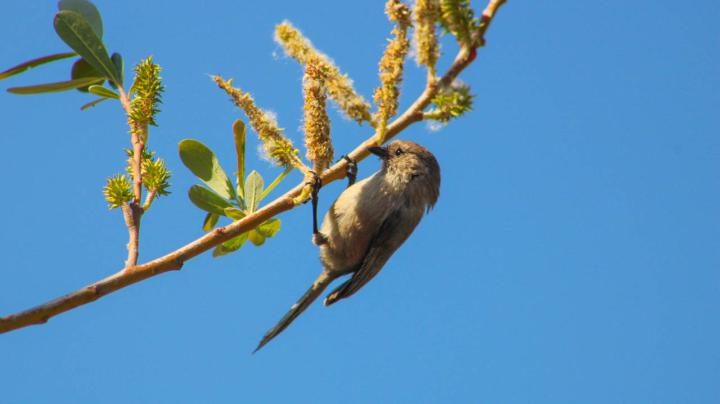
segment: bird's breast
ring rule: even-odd
[[[384,181],[383,176],[376,174],[355,184],[344,191],[333,204],[325,216],[322,226],[321,231],[328,239],[328,243],[321,246],[320,256],[327,270],[344,273],[353,271],[362,260],[368,248],[370,242],[390,212],[394,211],[400,204],[404,204],[402,193],[398,193]]]

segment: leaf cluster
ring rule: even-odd
[[[440,0],[440,22],[446,33],[450,33],[456,37],[457,41],[463,45],[477,47],[477,44],[474,43],[473,34],[480,28],[480,22],[475,16],[473,9],[470,6],[470,0]]]
[[[470,87],[466,84],[456,80],[449,86],[441,88],[432,100],[432,102],[435,108],[425,113],[426,118],[433,119],[443,123],[446,123],[453,118],[458,117],[472,110],[474,96],[470,92]]]
[[[101,97],[82,106],[83,110],[93,106],[107,99],[120,99],[119,94],[114,90],[123,85],[123,59],[119,53],[109,54],[103,40],[103,25],[100,13],[92,3],[86,0],[61,0],[58,5],[59,10],[54,19],[54,28],[61,40],[71,48],[73,52],[58,53],[29,60],[0,73],[0,80],[19,74],[38,66],[78,56],[70,70],[70,79],[56,82],[9,88],[8,92],[25,95],[65,91],[74,89]],[[111,88],[103,86],[107,83]]]
[[[245,178],[245,154],[246,132],[244,124],[239,119],[233,126],[237,163],[236,182],[232,183],[213,151],[200,141],[192,139],[182,140],[179,144],[179,154],[184,165],[206,185],[193,185],[188,192],[189,199],[197,207],[206,212],[202,228],[207,232],[215,227],[220,217],[226,217],[234,221],[239,220],[259,209],[261,201],[280,183],[292,169],[288,168],[266,187],[262,176],[254,170]],[[249,239],[256,247],[264,244],[265,240],[272,237],[279,231],[281,222],[276,218],[271,218],[253,229],[229,240],[216,247],[212,254],[215,258],[238,250]]]

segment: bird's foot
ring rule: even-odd
[[[347,161],[346,174],[348,181],[348,187],[352,186],[356,182],[357,174],[358,170],[356,161],[355,161],[347,156],[347,155],[343,155],[342,158]]]
[[[312,240],[315,245],[320,246],[328,243],[328,237],[324,234],[322,232],[318,232],[313,234],[313,238]]]

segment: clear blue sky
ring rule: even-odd
[[[611,3],[568,0],[534,2],[510,0],[489,32],[488,45],[463,77],[477,95],[476,110],[435,134],[419,124],[401,135],[430,147],[441,163],[443,178],[440,202],[373,282],[351,299],[330,308],[315,304],[294,325],[257,355],[250,354],[261,336],[307,288],[320,270],[316,249],[310,242],[309,206],[284,214],[282,231],[261,249],[246,244],[239,253],[219,259],[203,256],[189,262],[182,271],[157,277],[51,320],[48,324],[0,336],[0,401],[8,403],[84,402],[417,403],[720,403],[720,114],[720,44],[717,30],[720,2],[703,0],[684,5],[668,0]],[[162,66],[167,92],[150,144],[173,169],[173,194],[155,204],[143,223],[141,260],[153,259],[200,236],[202,215],[187,199],[186,190],[196,182],[177,157],[177,142],[194,137],[212,146],[229,172],[233,162],[230,125],[240,114],[207,77],[219,73],[252,92],[261,106],[275,111],[290,137],[301,144],[301,69],[272,42],[273,25],[288,18],[351,75],[366,98],[377,84],[377,63],[389,31],[381,1],[210,1],[202,2],[97,0],[105,20],[106,43],[132,64],[151,53]],[[2,162],[0,314],[8,314],[63,294],[116,272],[125,258],[126,232],[119,211],[108,211],[100,192],[106,177],[121,170],[129,135],[119,105],[107,103],[85,113],[77,110],[90,97],[76,93],[23,97],[0,92]],[[51,28],[55,1],[4,0],[0,67],[66,49]],[[65,79],[69,64],[59,63],[0,83],[2,88]],[[334,114],[333,133],[339,154],[348,150],[370,133]],[[409,63],[404,106],[419,92],[423,73]],[[343,187],[339,182],[322,190],[323,211]],[[267,177],[278,171],[255,157],[248,163]],[[361,177],[378,168],[370,159],[360,166]],[[281,188],[286,189],[301,179],[295,174]]]

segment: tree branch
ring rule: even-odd
[[[147,137],[147,125],[143,125],[142,127],[131,124],[131,141],[133,148],[132,162],[130,163],[132,171],[134,200],[129,204],[132,215],[132,225],[126,220],[128,224],[129,238],[128,247],[128,258],[126,262],[126,268],[137,265],[139,251],[139,237],[141,218],[144,212],[142,205],[142,158],[144,150],[144,141]],[[127,115],[130,116],[130,110]]]
[[[142,207],[144,213],[148,211],[154,200],[157,195],[157,191],[155,190],[149,190],[146,196],[145,201]]]
[[[144,264],[128,266],[113,275],[64,296],[24,311],[0,318],[0,334],[28,326],[47,322],[49,318],[91,302],[130,285],[171,270],[179,270],[185,262],[236,236],[253,229],[265,221],[297,206],[293,201],[301,192],[305,184],[302,182],[264,207],[240,220],[223,227],[215,229],[192,242],[164,256]],[[423,119],[423,112],[429,105],[440,87],[448,85],[475,59],[476,49],[462,46],[449,70],[437,82],[429,81],[424,90],[412,105],[388,126],[384,138],[389,140],[412,124]],[[322,174],[322,186],[343,178],[346,174],[347,161],[342,159]],[[348,157],[358,163],[369,155],[368,147],[377,146],[377,132],[350,152]],[[504,0],[491,0],[483,15],[483,20],[487,26]],[[485,30],[481,28],[480,37],[484,36]]]
[[[139,236],[140,218],[141,214],[139,211],[138,206],[133,202],[122,206],[123,217],[127,226],[129,235],[127,248],[128,252],[128,257],[124,266],[127,268],[134,266],[137,262],[139,253]]]
[[[131,128],[131,141],[133,148],[133,153],[131,165],[133,180],[133,192],[135,196],[134,204],[139,206],[142,202],[142,157],[144,149],[144,143],[142,139],[143,135],[139,134],[140,128]]]
[[[144,146],[142,142],[142,137],[138,132],[141,128],[134,127],[131,123],[131,143],[133,147],[133,153],[132,160],[130,164],[132,172],[134,200],[122,207],[123,215],[129,234],[127,247],[128,256],[124,266],[127,268],[137,265],[139,253],[139,241],[141,217],[143,213],[142,200],[142,154]],[[132,108],[129,97],[122,86],[118,86],[121,104],[128,117],[130,117]]]
[[[481,17],[479,32],[477,32],[480,41],[478,46],[484,46],[485,42],[485,38],[484,37],[486,32],[500,7],[505,4],[507,0],[490,0],[488,4],[484,10]]]

